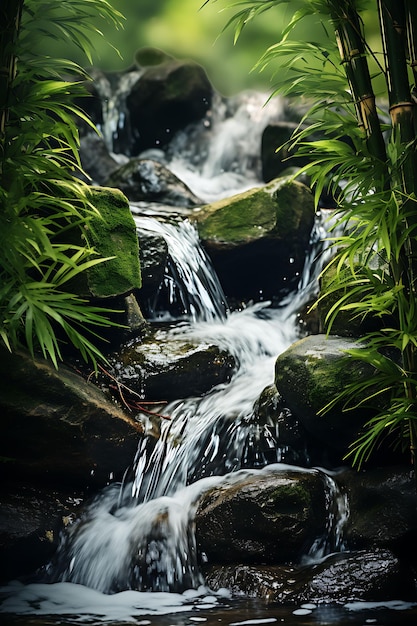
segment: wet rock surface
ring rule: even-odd
[[[111,174],[119,168],[120,164],[110,153],[105,143],[104,139],[97,134],[91,132],[80,138],[80,155],[83,168],[93,182],[99,185],[105,185]]]
[[[241,564],[230,566],[207,566],[206,581],[214,591],[225,587],[237,595],[243,594],[252,597],[263,598],[269,603],[282,603],[299,604],[303,602],[318,604],[345,604],[352,601],[366,601],[373,602],[395,600],[401,597],[411,601],[416,599],[412,569],[402,567],[399,560],[392,552],[385,550],[379,550],[371,552],[363,551],[341,553],[328,556],[323,562],[310,565],[287,565],[257,566]]]
[[[83,492],[64,492],[42,487],[31,487],[24,483],[15,483],[11,484],[5,483],[0,494],[0,581],[6,581],[17,576],[29,575],[42,566],[54,555],[59,543],[59,535],[65,526],[71,523],[74,518],[85,495]]]
[[[398,558],[391,552],[384,550],[377,550],[370,552],[344,553],[329,556],[323,563],[315,566],[310,574],[311,578],[305,585],[304,590],[300,591],[299,599],[312,602],[325,603],[338,603],[343,604],[350,601],[379,601],[394,600],[400,597],[410,600],[415,600],[416,594],[412,572],[409,568],[403,569]]]
[[[288,293],[298,281],[303,268],[306,251],[309,246],[311,230],[314,222],[314,203],[310,191],[303,184],[282,179],[274,180],[266,186],[252,189],[248,191],[203,207],[194,215],[203,244],[211,259],[226,293],[229,297],[258,298],[272,299],[279,294]]]
[[[162,204],[189,208],[202,204],[202,200],[197,197],[181,180],[160,163],[151,159],[138,158],[131,160],[114,171],[106,181],[107,185],[121,190],[132,202],[136,202],[145,200],[149,202],[158,202]]]
[[[116,355],[109,356],[109,362],[112,367],[112,372],[119,381],[147,400],[164,401],[174,400],[178,398],[178,389],[181,389],[182,398],[203,394],[218,384],[226,382],[230,379],[235,367],[235,362],[232,356],[217,346],[212,344],[193,342],[167,337],[165,331],[158,331],[138,341],[129,343]]]
[[[344,388],[346,384],[373,372],[373,368],[361,362],[347,361],[345,350],[359,346],[356,340],[333,336],[313,335],[304,338],[293,344],[277,358],[275,369],[275,384],[285,403],[297,417],[304,428],[313,438],[318,443],[337,452],[345,452],[365,421],[363,411],[349,411],[349,418],[343,411],[341,406],[336,406],[321,414],[322,409]]]
[[[323,534],[326,523],[326,516],[323,487],[320,477],[314,472],[299,472],[288,470],[284,472],[272,470],[264,475],[254,476],[243,474],[240,480],[215,488],[204,496],[200,502],[196,515],[196,532],[199,549],[206,554],[209,563],[227,564],[232,562],[249,564],[282,563],[299,555],[313,542],[316,536]]]
[[[296,584],[295,576],[296,568],[283,565],[277,566],[234,564],[235,565],[209,566],[205,568],[205,578],[209,587],[215,591],[225,588],[231,591],[234,595],[238,596],[243,594],[249,597],[261,598],[271,602],[289,602],[293,601],[299,588]]]
[[[2,349],[0,363],[0,402],[2,418],[2,435],[0,443],[0,455],[3,459],[2,474],[10,479],[17,477],[30,477],[30,481],[49,484],[68,485],[80,488],[105,486],[110,475],[122,476],[136,450],[138,439],[143,431],[142,426],[113,403],[102,391],[75,372],[63,366],[58,371],[44,360],[31,358],[24,354],[16,353],[12,355]]]
[[[408,560],[410,547],[417,532],[417,498],[414,480],[407,468],[391,466],[387,468],[370,469],[359,473],[352,470],[346,470],[338,475],[338,481],[342,489],[347,493],[350,504],[350,513],[345,529],[346,542],[353,547],[359,549],[373,547],[389,549]]]
[[[134,156],[147,149],[166,145],[177,131],[197,120],[203,119],[210,107],[213,92],[212,87],[203,68],[194,62],[182,61],[170,58],[165,58],[159,63],[144,67],[139,80],[133,84],[126,99],[126,106],[129,114],[132,131],[131,147],[128,151]]]

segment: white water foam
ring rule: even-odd
[[[129,590],[109,595],[82,585],[66,582],[51,584],[34,583],[26,585],[16,581],[5,587],[0,587],[0,594],[7,596],[0,608],[3,613],[37,616],[48,615],[73,616],[74,621],[87,622],[94,619],[94,622],[133,622],[137,626],[152,623],[148,621],[137,621],[138,617],[163,615],[212,609],[222,603],[230,596],[225,590],[214,593],[203,586],[180,593],[144,592]]]

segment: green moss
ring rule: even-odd
[[[139,247],[135,223],[131,214],[128,201],[122,192],[113,188],[92,188],[91,194],[93,203],[99,211],[101,217],[94,218],[90,223],[86,235],[89,241],[102,257],[115,257],[107,262],[98,264],[88,270],[88,287],[91,294],[96,297],[108,297],[116,295],[121,295],[141,286],[141,278],[139,256]]]
[[[311,503],[311,499],[309,494],[303,486],[300,483],[292,482],[286,485],[285,484],[281,485],[269,494],[269,500],[275,504],[279,512],[280,504],[285,504],[287,507],[289,503],[297,504],[303,508],[309,507]]]
[[[232,204],[226,200],[211,205],[212,211],[210,215],[201,226],[200,234],[203,239],[215,239],[233,242],[249,241],[257,238],[275,226],[275,204],[271,197],[258,189],[256,193],[250,192],[235,197]]]
[[[196,216],[199,232],[202,239],[233,243],[238,243],[254,241],[267,234],[279,238],[288,238],[301,229],[305,230],[309,233],[313,224],[314,214],[313,200],[307,188],[299,183],[290,182],[285,178],[275,180],[263,188],[254,188],[231,198],[223,199],[205,207]]]

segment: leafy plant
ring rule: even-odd
[[[328,333],[337,315],[347,311],[352,318],[377,320],[378,330],[363,334],[363,348],[347,351],[348,358],[365,361],[373,366],[375,373],[371,378],[357,381],[345,389],[331,404],[342,404],[345,410],[359,406],[372,406],[375,412],[346,455],[359,468],[383,440],[395,433],[396,446],[408,442],[414,466],[416,462],[417,422],[417,249],[417,180],[416,97],[417,4],[411,0],[298,0],[292,2],[293,16],[276,43],[266,51],[256,66],[260,71],[273,64],[277,83],[274,93],[303,99],[310,108],[289,143],[296,155],[309,157],[309,163],[299,171],[309,173],[317,204],[323,190],[329,188],[338,204],[337,215],[331,239],[334,254],[324,273],[328,272],[329,282],[321,298],[336,298],[326,316]],[[236,10],[226,26],[234,26],[236,40],[242,29],[259,14],[290,0],[237,0],[232,6]],[[326,36],[321,43],[297,39],[297,27],[302,21],[313,18],[320,21]],[[369,44],[364,23],[365,11],[371,12],[373,20],[379,20],[380,28],[379,50]],[[314,141],[311,136],[319,131],[322,138]],[[378,94],[374,86],[383,84],[384,89]],[[387,111],[381,109],[378,104],[387,104]]]
[[[76,118],[93,126],[75,101],[87,94],[82,83],[87,77],[84,71],[70,60],[58,59],[36,54],[38,38],[71,39],[92,61],[88,34],[96,30],[97,17],[110,20],[115,26],[119,25],[121,16],[106,0],[3,0],[0,12],[2,31],[0,39],[0,63],[7,71],[0,73],[0,340],[10,351],[24,345],[33,354],[38,351],[50,358],[56,367],[61,358],[61,342],[64,338],[79,350],[84,359],[95,361],[103,356],[94,343],[98,328],[111,325],[108,316],[109,310],[93,306],[70,291],[68,286],[75,277],[97,263],[104,262],[90,245],[86,235],[88,222],[97,211],[91,202],[88,186],[79,176],[82,172],[78,151],[79,145]],[[79,233],[77,245],[73,236],[74,230]]]

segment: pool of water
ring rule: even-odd
[[[400,601],[376,602],[353,602],[343,606],[306,603],[299,606],[274,605],[258,599],[230,598],[225,595],[210,595],[204,590],[182,594],[144,593],[129,591],[106,596],[106,601],[97,597],[97,604],[91,596],[83,598],[83,592],[78,585],[68,584],[67,590],[60,585],[59,594],[66,594],[65,604],[59,595],[49,594],[44,585],[34,586],[30,595],[26,586],[24,595],[16,593],[9,605],[5,602],[2,607],[3,612],[9,606],[10,612],[0,613],[0,623],[9,626],[71,626],[78,624],[93,626],[195,626],[248,626],[262,624],[297,626],[390,626],[394,625],[417,626],[417,605]]]

